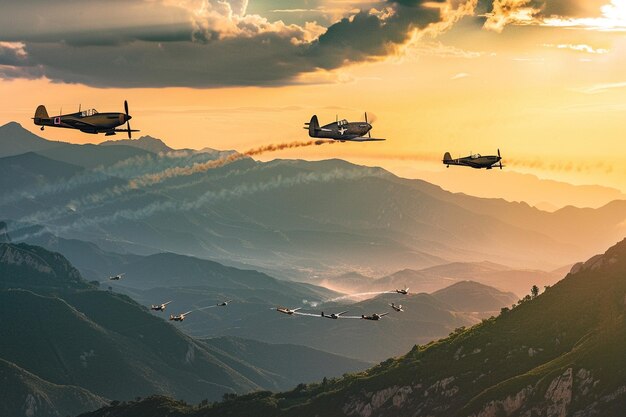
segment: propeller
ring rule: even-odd
[[[368,115],[366,111],[364,115],[365,117],[365,122],[370,125],[376,121],[376,119],[377,119],[375,114],[370,114],[370,116],[368,119]],[[371,131],[368,131],[368,137],[371,138]]]
[[[125,100],[124,103],[125,115],[126,113],[127,128],[128,138],[131,139],[132,139],[131,134],[131,128],[129,122],[130,118],[127,100]]]
[[[498,152],[498,157],[500,158],[499,161],[499,167],[502,171],[503,166],[502,164],[502,160],[500,150],[498,147],[497,154]]]

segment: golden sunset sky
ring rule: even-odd
[[[47,13],[49,2],[33,0],[3,3],[0,22],[0,124],[16,120],[26,128],[49,139],[85,143],[102,142],[106,138],[63,129],[40,131],[30,120],[38,103],[46,105],[51,115],[93,107],[100,111],[123,111],[123,100],[129,100],[133,128],[162,139],[173,148],[205,148],[246,150],[261,145],[308,139],[303,123],[316,113],[323,124],[338,117],[361,121],[364,110],[374,119],[372,135],[388,139],[377,143],[342,143],[267,154],[263,158],[342,159],[382,167],[406,177],[445,182],[452,191],[489,184],[486,176],[503,175],[499,170],[476,173],[459,168],[446,170],[440,161],[445,150],[462,157],[472,152],[492,155],[500,147],[508,170],[576,184],[594,184],[616,188],[626,193],[626,0],[496,0],[444,1],[393,0],[381,1],[319,0],[208,1],[122,0],[84,2],[61,0]],[[72,19],[63,16],[74,10]]]

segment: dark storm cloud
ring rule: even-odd
[[[38,72],[55,81],[85,84],[102,87],[151,87],[174,86],[207,87],[238,85],[271,85],[292,83],[298,75],[320,69],[332,70],[352,62],[361,62],[392,54],[395,47],[407,41],[413,29],[418,29],[441,20],[440,10],[432,4],[444,4],[446,0],[381,0],[377,12],[361,11],[332,25],[319,37],[320,28],[303,27],[268,21],[258,16],[236,15],[245,12],[245,1],[239,0],[226,3],[213,0],[203,3],[196,0],[187,1],[195,7],[186,9],[160,0],[95,0],[90,2],[70,0],[53,3],[41,0],[27,0],[19,2],[3,2],[3,13],[0,17],[0,41],[23,42],[27,60],[14,62],[11,72],[3,72],[3,77],[20,77],[20,70],[30,77]],[[205,6],[201,14],[194,14],[199,4]]]

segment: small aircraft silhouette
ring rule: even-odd
[[[405,286],[405,288],[403,289],[396,289],[395,292],[399,294],[407,295],[408,293],[409,288]]]
[[[122,279],[125,274],[126,273],[121,273],[114,276],[109,277],[109,280],[114,281],[118,281]]]
[[[284,314],[292,315],[302,308],[291,309],[284,307],[279,307],[275,309],[277,311]]]
[[[397,312],[404,312],[403,307],[401,304],[396,305],[396,304],[392,302],[392,303],[388,305]]]
[[[477,169],[485,168],[485,169],[489,170],[495,167],[503,168],[500,151],[498,148],[497,155],[483,156],[479,154],[473,154],[469,156],[455,159],[452,158],[449,152],[445,152],[442,163],[448,167],[451,165],[466,166]]]
[[[362,314],[361,319],[377,321],[384,316],[390,313],[386,312],[381,314],[375,313],[369,316],[363,315]]]
[[[338,119],[334,122],[320,127],[317,116],[313,115],[309,123],[305,123],[304,129],[308,129],[310,137],[322,139],[330,139],[342,141],[354,141],[358,142],[375,141],[383,141],[386,139],[381,139],[371,138],[371,133],[372,125],[368,122],[367,113],[365,113],[365,122],[349,122],[344,119],[340,120]]]
[[[168,304],[172,302],[173,301],[169,301],[164,303],[155,305],[151,305],[151,310],[156,311],[165,311]]]
[[[45,126],[54,127],[76,129],[82,132],[92,134],[105,133],[105,136],[109,136],[114,135],[118,132],[127,132],[129,140],[131,137],[131,132],[136,132],[139,130],[132,130],[128,121],[133,117],[129,115],[128,102],[124,101],[124,107],[125,113],[114,112],[104,113],[100,113],[94,109],[81,111],[79,107],[79,112],[50,117],[44,105],[39,105],[36,110],[33,119],[35,125],[41,126],[42,131]],[[126,123],[126,129],[117,129],[117,127]]]
[[[177,315],[170,315],[169,320],[172,321],[176,321],[181,322],[185,319],[187,315],[188,315],[193,311],[188,311],[188,312]]]
[[[220,303],[216,304],[216,306],[226,306],[231,302],[234,300],[226,300],[228,301],[224,301]]]
[[[321,317],[332,319],[337,319],[344,314],[348,312],[349,311],[342,311],[344,312],[337,313],[333,313],[329,315],[325,315],[325,313],[323,312],[321,312]]]

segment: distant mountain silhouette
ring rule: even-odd
[[[72,385],[59,385],[48,382],[10,362],[0,359],[0,381],[2,381],[2,392],[0,392],[0,412],[5,416],[18,416],[41,417],[75,415],[82,412],[99,408],[109,403],[104,398],[97,396],[82,388]]]
[[[598,185],[575,185],[560,181],[539,178],[535,175],[506,170],[495,175],[483,175],[484,173],[471,170],[454,170],[450,169],[436,172],[427,172],[419,173],[421,178],[438,185],[454,193],[461,192],[467,194],[485,198],[503,198],[509,201],[523,201],[542,210],[551,212],[563,207],[570,205],[583,208],[585,207],[598,208],[607,204],[612,201],[626,199],[626,194],[615,188]]]
[[[19,123],[14,122],[10,122],[0,127],[0,158],[10,156],[18,155],[24,153],[41,151],[51,149],[68,143],[60,142],[49,141],[38,136],[23,128]]]
[[[292,391],[278,394],[264,393],[251,394],[199,409],[192,409],[168,398],[154,397],[141,402],[105,408],[84,416],[94,417],[147,416],[156,410],[174,417],[208,417],[230,415],[254,415],[259,417],[366,416],[374,417],[427,415],[437,417],[536,416],[540,417],[567,416],[622,417],[626,403],[626,313],[626,239],[604,253],[576,266],[564,279],[534,299],[529,298],[513,309],[469,329],[457,329],[447,338],[426,345],[416,346],[405,356],[388,360],[367,371],[300,387]]]
[[[281,375],[281,354],[270,354],[273,348],[257,342],[239,341],[199,341],[184,335],[174,326],[157,317],[126,296],[107,291],[98,290],[96,285],[84,281],[77,270],[61,255],[36,246],[2,243],[0,250],[0,333],[12,341],[0,344],[0,359],[9,362],[8,368],[12,370],[10,378],[23,377],[26,385],[1,393],[20,396],[21,400],[8,404],[0,402],[0,415],[6,415],[17,404],[28,402],[33,395],[44,410],[47,403],[37,397],[49,392],[51,405],[68,410],[67,401],[74,396],[76,412],[101,405],[99,398],[128,399],[157,392],[196,401],[219,398],[225,393],[240,393],[261,389],[284,389],[296,383],[292,374]],[[296,346],[277,346],[276,351],[293,357],[298,356],[311,367],[300,366],[302,380],[311,380],[323,373],[334,374],[361,369],[366,363]],[[233,356],[233,352],[225,352],[223,343],[233,343],[248,351],[247,359]],[[61,400],[55,396],[61,391],[65,391]]]
[[[121,145],[134,147],[148,151],[157,154],[163,152],[170,152],[174,150],[168,146],[160,139],[149,136],[142,136],[137,139],[128,139],[108,140],[103,142],[98,145],[103,146],[119,146]]]
[[[509,265],[513,268],[552,270],[587,256],[619,238],[626,229],[626,201],[616,201],[597,209],[564,208],[550,214],[525,204],[450,193],[424,181],[399,178],[381,169],[364,167],[337,160],[311,162],[280,160],[263,163],[246,158],[222,167],[191,175],[165,176],[163,180],[143,186],[129,186],[128,179],[138,176],[159,174],[171,168],[188,168],[218,157],[216,153],[185,152],[175,157],[161,157],[145,150],[127,146],[64,145],[40,152],[47,157],[87,168],[88,173],[76,175],[68,182],[50,181],[39,187],[25,186],[21,199],[0,207],[0,217],[10,219],[33,218],[54,230],[63,230],[63,237],[91,240],[106,248],[113,244],[122,250],[142,253],[171,252],[213,259],[233,265],[246,265],[284,277],[306,280],[313,276],[334,276],[353,271],[372,276],[382,276],[404,269],[418,270],[452,262],[490,261]],[[44,187],[54,190],[30,203],[27,197]],[[83,203],[74,211],[74,201]],[[86,181],[91,176],[99,179]]]

